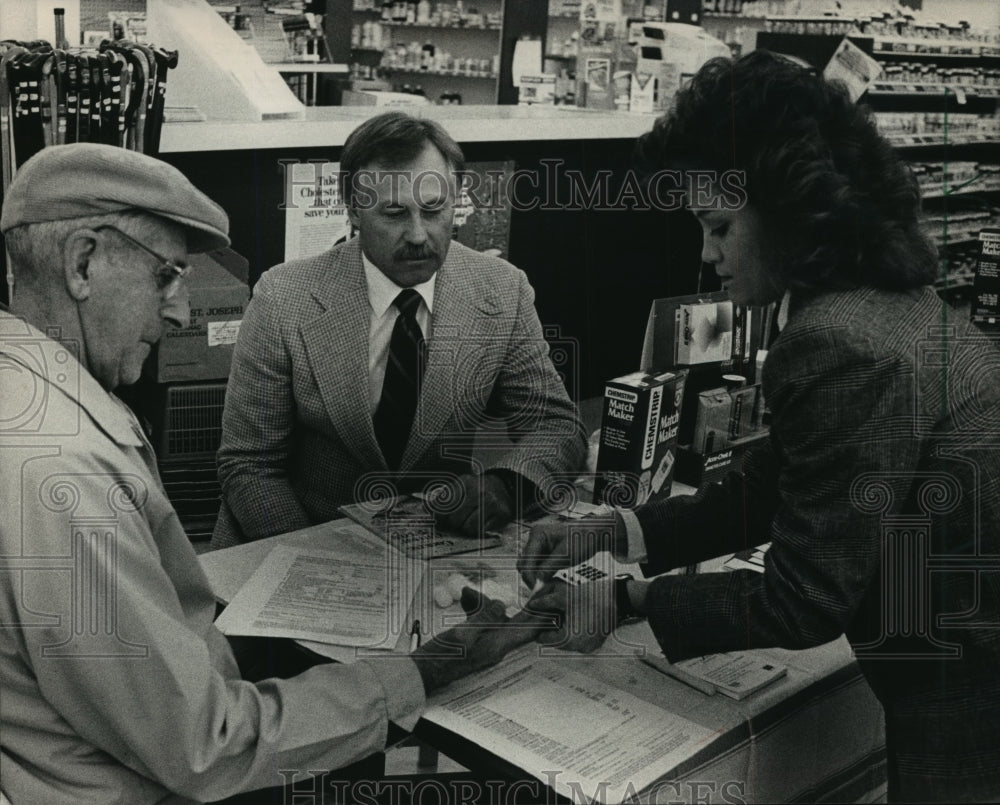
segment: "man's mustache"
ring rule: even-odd
[[[438,256],[434,248],[427,246],[419,247],[403,247],[396,251],[394,256],[398,260],[425,260],[435,258]]]

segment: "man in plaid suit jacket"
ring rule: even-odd
[[[516,499],[581,469],[586,446],[582,423],[552,363],[525,274],[508,263],[451,241],[454,184],[435,181],[412,182],[413,176],[450,174],[463,166],[460,149],[437,124],[394,112],[372,118],[350,136],[341,157],[346,202],[359,236],[317,256],[282,264],[265,273],[257,283],[236,346],[226,400],[218,462],[224,498],[213,541],[214,548],[285,532],[339,517],[338,507],[390,488],[426,488],[429,482],[446,481],[459,504],[441,517],[444,524],[473,534],[510,520]],[[387,361],[388,334],[397,312],[389,302],[403,288],[415,288],[423,298],[417,316],[426,339],[427,357],[415,419],[397,467],[391,465],[381,449],[373,422]],[[472,472],[472,447],[476,433],[479,471]]]

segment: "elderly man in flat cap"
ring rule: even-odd
[[[426,692],[502,657],[508,649],[534,638],[535,627],[496,629],[505,620],[502,604],[487,601],[467,624],[424,644],[409,658],[316,667],[288,680],[242,681],[228,643],[213,625],[215,602],[200,565],[159,483],[153,451],[130,411],[111,393],[116,386],[133,382],[165,326],[186,321],[185,256],[227,244],[227,215],[174,168],[141,154],[101,145],[79,144],[47,148],[23,165],[9,188],[0,222],[14,271],[11,312],[0,311],[0,625],[0,787],[14,804],[152,803],[215,799],[282,783],[279,770],[333,770],[384,748],[389,720],[411,728],[422,710]],[[461,659],[442,658],[442,638],[459,647]]]

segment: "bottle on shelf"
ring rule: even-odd
[[[425,25],[430,23],[431,15],[431,3],[427,0],[419,0],[416,12],[416,21],[420,24]]]
[[[435,46],[428,40],[423,46],[421,52],[421,62],[420,66],[422,70],[430,70],[434,69]]]
[[[411,25],[416,23],[416,2],[407,2],[406,4],[405,23]]]
[[[392,21],[395,4],[390,0],[383,0],[381,7],[381,20],[384,22],[388,22]]]

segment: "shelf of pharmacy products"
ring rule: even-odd
[[[474,26],[451,24],[446,25],[442,24],[422,23],[407,23],[386,21],[382,21],[381,25],[391,28],[424,29],[451,30],[456,30],[469,32],[482,31],[501,31],[501,25],[482,25]]]
[[[472,79],[495,80],[498,78],[498,74],[489,72],[479,73],[466,71],[450,70],[429,70],[418,68],[394,67],[382,67],[380,71],[386,75],[398,75],[437,76],[456,77]]]
[[[457,0],[450,2],[379,2],[375,0],[355,0],[351,41],[352,76],[359,78],[406,76],[444,77],[460,81],[465,103],[481,104],[496,103],[498,90],[501,14],[502,6],[499,0],[480,0],[474,7]]]
[[[887,134],[886,137],[893,146],[899,148],[937,147],[951,145],[955,146],[981,144],[1000,145],[1000,134],[968,133],[951,134],[943,133],[932,133],[928,134]]]
[[[986,99],[1000,99],[1000,86],[951,85],[910,83],[895,83],[876,81],[866,93],[871,96],[950,96],[959,97],[964,94]]]
[[[1000,192],[1000,179],[989,180],[981,179],[960,184],[956,186],[936,185],[921,186],[921,194],[923,199],[934,199],[964,195]]]

